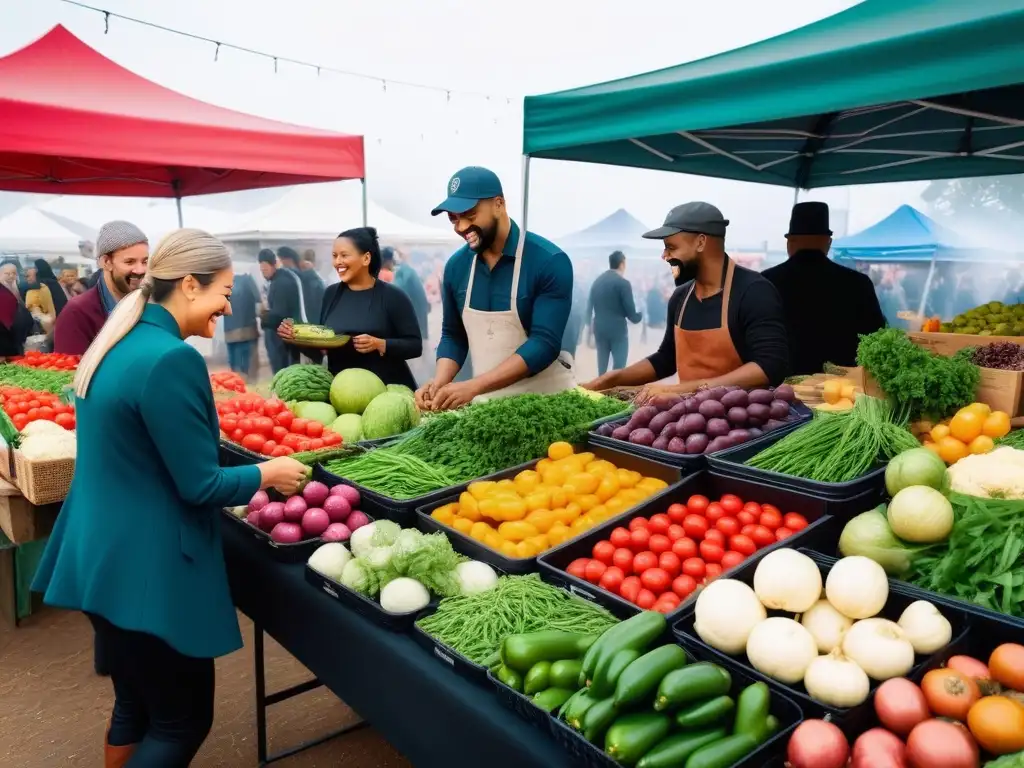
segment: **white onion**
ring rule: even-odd
[[[859,665],[842,655],[841,651],[837,649],[828,655],[820,656],[812,661],[805,674],[804,685],[811,697],[827,705],[842,708],[854,707],[864,702],[869,695],[870,683],[868,676]]]
[[[894,622],[884,619],[875,618],[856,622],[843,638],[842,651],[845,656],[859,665],[871,678],[881,681],[907,675],[914,665],[914,649],[901,628]]]
[[[739,654],[745,649],[748,637],[752,629],[766,618],[766,611],[752,589],[745,583],[732,579],[718,579],[701,590],[695,605],[695,630],[698,636],[711,647],[731,655]]]
[[[903,612],[898,620],[898,624],[918,655],[932,654],[950,643],[952,636],[952,629],[950,623],[931,602],[919,600],[910,604]]]
[[[890,502],[887,512],[887,519],[894,533],[903,540],[916,543],[932,543],[944,541],[949,535],[954,523],[954,513],[950,501],[939,491],[927,486],[910,486],[899,491]]]
[[[828,600],[840,613],[852,619],[865,619],[877,615],[885,605],[888,598],[889,586],[886,574],[882,566],[869,558],[862,556],[852,556],[841,559],[832,566],[825,583],[825,593]]]
[[[801,624],[809,631],[816,641],[819,653],[828,654],[840,645],[844,634],[852,625],[852,620],[840,613],[827,599],[820,599],[802,615]]]
[[[769,553],[761,561],[755,570],[753,582],[754,592],[766,608],[794,613],[801,613],[809,609],[821,596],[822,586],[820,570],[812,559],[796,550],[783,548]]]
[[[782,617],[773,617],[765,620],[753,628],[747,641],[746,650],[749,661],[756,670],[778,681],[789,684],[794,684],[803,680],[808,666],[817,656],[816,642],[808,630],[794,620]]]

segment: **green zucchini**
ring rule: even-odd
[[[698,702],[677,712],[675,716],[675,721],[678,727],[685,729],[708,727],[725,721],[733,712],[735,708],[735,703],[729,695],[723,695],[706,700]]]
[[[725,738],[727,731],[724,727],[715,728],[678,733],[669,736],[644,755],[637,764],[637,768],[679,768],[685,765],[687,758],[703,747]]]
[[[617,719],[609,728],[605,738],[605,753],[624,766],[635,766],[638,761],[668,735],[671,724],[669,717],[665,714],[643,712],[625,715]]]
[[[660,682],[668,673],[684,667],[687,661],[686,653],[680,646],[672,644],[655,648],[632,662],[619,676],[615,684],[615,699],[618,706],[623,709],[649,700],[657,689]],[[594,686],[599,685],[599,680],[595,678]]]
[[[707,698],[727,694],[731,687],[731,677],[727,671],[717,665],[707,662],[700,662],[669,672],[659,684],[654,705],[655,710],[662,711]]]

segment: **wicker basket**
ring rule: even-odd
[[[20,451],[14,450],[15,466],[15,483],[24,496],[33,504],[42,505],[60,502],[65,499],[70,489],[75,469],[75,458],[33,461],[25,458]]]
[[[15,475],[14,456],[14,452],[9,445],[0,441],[0,477],[6,480],[13,482]]]

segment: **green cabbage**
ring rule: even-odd
[[[851,519],[844,527],[839,540],[839,551],[842,556],[865,556],[881,565],[888,575],[897,577],[905,574],[911,569],[915,557],[922,548],[909,546],[895,536],[887,520],[884,504],[876,508],[863,513]]]
[[[386,388],[388,392],[392,392],[398,394],[404,394],[411,398],[415,399],[415,393],[407,386],[399,384],[387,384]]]
[[[322,402],[298,402],[291,408],[296,417],[319,422],[326,427],[331,425],[338,416],[330,404]]]
[[[889,462],[885,474],[886,487],[890,496],[896,496],[899,491],[912,486],[927,486],[944,493],[948,490],[948,477],[945,463],[938,455],[925,448],[913,448],[900,453]]]
[[[362,417],[357,414],[343,414],[338,416],[330,426],[332,430],[342,436],[343,444],[350,444],[355,443],[363,439],[362,426]]]
[[[330,390],[330,401],[339,414],[362,414],[373,399],[386,391],[386,387],[379,377],[368,370],[357,368],[350,368],[339,372],[332,382]]]
[[[392,392],[385,392],[372,400],[366,408],[363,414],[363,431],[365,439],[375,439],[393,436],[406,432],[418,423],[418,411],[413,400],[406,395]]]

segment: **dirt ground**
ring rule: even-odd
[[[14,629],[0,626],[0,766],[15,768],[95,768],[102,765],[102,745],[113,696],[109,679],[96,676],[93,670],[92,630],[83,615],[45,608]],[[218,661],[215,725],[193,765],[197,768],[252,768],[256,763],[252,625],[245,617],[239,616],[246,648]],[[324,688],[270,707],[268,722],[270,752],[282,750],[340,728],[358,716]],[[411,764],[400,755],[374,729],[367,727],[274,764],[286,768],[410,768]],[[266,667],[268,690],[272,692],[308,680],[310,673],[268,637]]]

